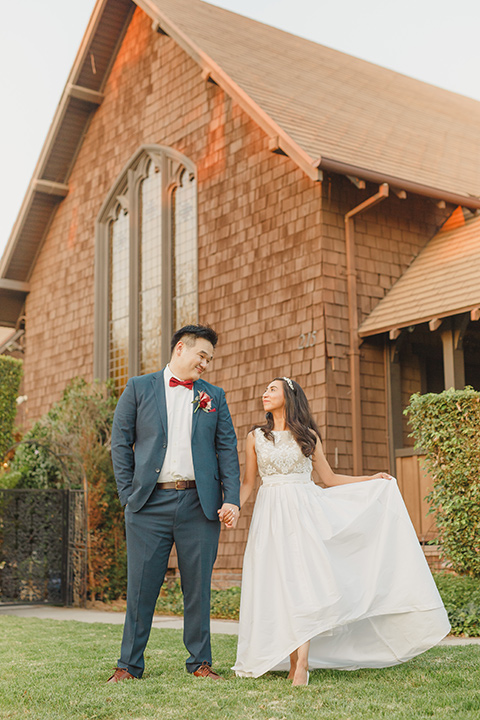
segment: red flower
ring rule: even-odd
[[[199,408],[206,412],[214,412],[217,410],[214,408],[212,408],[212,398],[205,392],[201,390],[196,397],[192,402],[197,404],[194,410],[194,414]]]

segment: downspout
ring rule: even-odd
[[[347,285],[349,332],[349,357],[351,390],[352,426],[353,474],[360,475],[363,471],[362,442],[362,426],[360,392],[360,340],[358,334],[357,279],[355,255],[354,216],[371,208],[389,196],[389,186],[386,182],[379,186],[378,192],[345,214],[346,267],[347,273]]]

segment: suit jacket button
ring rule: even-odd
[[[155,471],[156,473],[160,473],[160,468],[156,468]]]
[[[167,444],[163,444],[163,448],[167,448]]]

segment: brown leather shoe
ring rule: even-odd
[[[213,680],[224,680],[226,679],[217,674],[205,660],[200,667],[195,671],[193,673],[194,676],[209,678]]]
[[[114,672],[114,673],[107,681],[107,683],[116,683],[124,680],[135,679],[137,678],[128,672],[125,668],[121,668],[117,667]]]

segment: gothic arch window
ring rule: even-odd
[[[195,167],[188,158],[169,148],[155,145],[141,147],[123,169],[104,203],[97,219],[95,273],[95,338],[94,377],[113,378],[118,391],[122,391],[129,377],[156,371],[166,363],[170,355],[169,342],[173,331],[190,322],[198,321],[197,241],[197,192]]]

